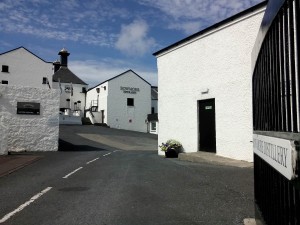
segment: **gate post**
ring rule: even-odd
[[[264,224],[273,225],[300,225],[300,220],[300,144],[300,73],[299,69],[300,59],[299,49],[300,43],[300,20],[299,16],[300,8],[300,4],[299,0],[269,0],[263,21],[252,53],[253,75],[252,79],[253,93],[253,131],[254,167],[255,217],[258,225]]]

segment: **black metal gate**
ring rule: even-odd
[[[298,143],[300,140],[300,93],[300,81],[299,66],[300,58],[299,54],[300,38],[300,24],[299,17],[300,7],[299,0],[269,0],[264,19],[252,54],[253,60],[253,120],[254,134],[270,137],[275,137],[281,140],[289,140],[296,145],[294,155],[296,164],[293,179],[288,179],[256,153],[254,153],[255,200],[256,206],[256,217],[258,224],[300,225],[300,199],[299,168],[299,151]]]

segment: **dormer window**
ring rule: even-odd
[[[8,74],[9,70],[9,66],[7,65],[2,65],[2,72],[7,72]]]

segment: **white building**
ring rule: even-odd
[[[0,84],[16,85],[32,87],[41,88],[47,88],[52,87],[52,77],[53,71],[51,62],[47,62],[25,48],[24,47],[20,47],[0,54],[0,64],[1,68],[0,77]]]
[[[149,133],[158,134],[158,87],[154,86],[152,86],[151,89],[151,114],[148,114],[147,118],[148,126],[148,131]]]
[[[184,152],[192,152],[203,151],[214,152],[218,155],[240,160],[253,161],[252,136],[252,87],[251,52],[264,14],[266,3],[264,2],[216,24],[159,51],[153,54],[157,57],[158,75],[158,84],[160,88],[159,95],[159,131],[158,138],[159,144],[170,139],[176,139],[182,143]],[[159,150],[159,154],[164,154]]]
[[[143,132],[147,132],[147,116],[151,111],[151,85],[145,80],[133,71],[129,70],[123,73],[103,82],[96,86],[88,90],[86,100],[87,117],[89,117],[93,124],[104,124],[112,128],[130,130]]]
[[[86,92],[88,85],[72,72],[68,67],[68,56],[71,54],[65,49],[63,49],[57,54],[60,55],[60,61],[53,62],[54,68],[54,72],[52,82],[53,80],[53,88],[61,90],[60,101],[60,109],[64,115],[61,116],[60,123],[77,124],[81,124],[81,119],[84,115],[85,102],[86,96]]]

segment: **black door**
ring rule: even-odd
[[[104,110],[101,110],[101,122],[103,125],[104,121]]]
[[[216,141],[215,120],[215,99],[209,99],[207,100],[203,100],[198,102],[199,114],[199,150],[202,151],[211,152],[216,153]]]

